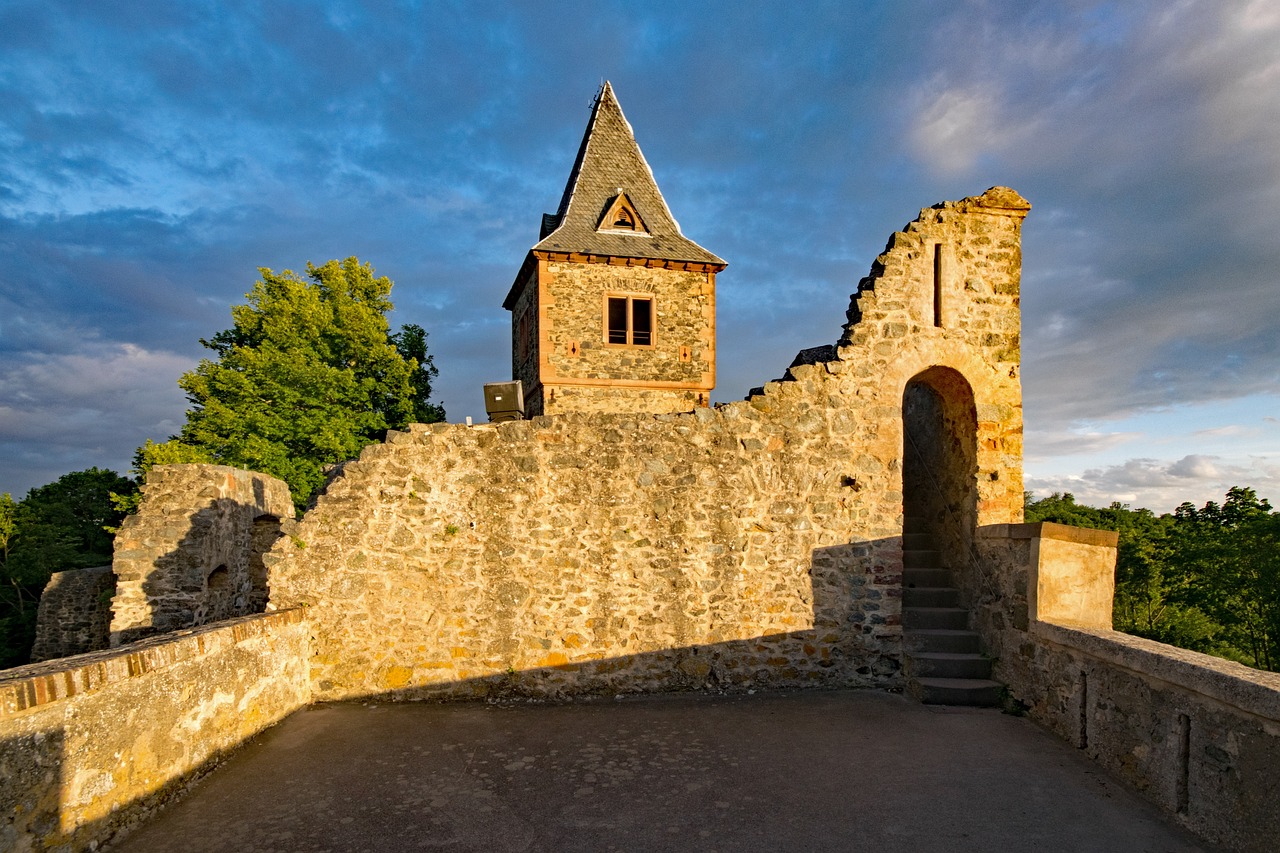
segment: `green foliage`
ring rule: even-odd
[[[438,375],[438,371],[433,362],[433,357],[427,353],[427,334],[423,328],[415,324],[404,324],[399,333],[390,337],[402,357],[414,365],[409,379],[413,389],[413,413],[412,422],[423,423],[443,422],[447,416],[442,405],[429,402],[432,379]]]
[[[1259,500],[1253,489],[1237,487],[1230,489],[1222,506],[1209,501],[1201,510],[1186,502],[1173,514],[1183,542],[1174,560],[1189,580],[1188,596],[1223,629],[1222,638],[1227,646],[1240,654],[1231,656],[1262,669],[1280,670],[1280,514],[1274,513],[1266,499]]]
[[[263,268],[246,304],[232,307],[233,327],[200,342],[216,354],[178,380],[192,406],[180,434],[164,444],[143,446],[134,462],[141,471],[156,463],[176,461],[208,461],[261,471],[287,482],[300,509],[324,483],[328,465],[354,458],[365,445],[381,440],[389,429],[402,427],[415,420],[443,420],[444,409],[428,401],[431,379],[438,373],[426,351],[426,334],[419,326],[407,325],[396,335],[389,334],[386,312],[392,308],[389,278],[374,276],[372,267],[353,258],[308,267],[306,276]]]
[[[1157,516],[1145,509],[1134,510],[1120,503],[1101,509],[1076,504],[1070,492],[1036,500],[1027,495],[1026,520],[1047,521],[1118,531],[1119,535],[1113,624],[1117,630],[1232,659],[1263,669],[1280,670],[1280,516],[1250,488],[1230,488],[1222,505],[1210,501],[1200,510],[1186,502],[1172,514]]]
[[[123,512],[113,505],[112,493],[128,497],[136,491],[136,483],[111,471],[94,468],[66,474],[53,483],[35,488],[20,502],[15,503],[7,493],[0,501],[0,666],[7,667],[25,663],[34,636],[37,602],[53,572],[109,564],[112,558],[113,535],[109,530],[123,518]]]

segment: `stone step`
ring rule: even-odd
[[[905,517],[903,531],[903,664],[908,694],[927,704],[980,706],[991,707],[1001,704],[1004,687],[990,678],[993,661],[981,654],[980,635],[969,628],[969,613],[960,606],[960,595],[934,539],[920,517]]]
[[[904,588],[919,587],[946,587],[953,586],[950,569],[938,568],[912,568],[903,570],[903,582]]]
[[[929,587],[904,585],[902,602],[904,607],[945,608],[955,608],[961,606],[959,590],[948,586]]]
[[[908,689],[917,699],[926,704],[979,706],[984,707],[995,707],[1000,705],[1004,687],[998,682],[987,679],[935,678],[926,677],[908,680]]]
[[[903,550],[903,563],[904,569],[913,568],[933,568],[942,567],[941,554],[938,550]]]
[[[935,549],[934,537],[927,533],[904,533],[902,547],[906,550],[931,550]]]
[[[907,654],[904,662],[907,675],[913,677],[929,677],[937,679],[990,679],[992,662],[989,658],[976,653],[932,652],[915,652]]]
[[[980,647],[980,638],[977,632],[969,629],[941,629],[918,628],[914,629],[904,629],[903,638],[904,647],[908,653],[923,652],[979,653]]]
[[[903,606],[903,628],[939,628],[962,629],[968,628],[968,610],[958,607],[909,607]]]

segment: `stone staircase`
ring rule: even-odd
[[[904,665],[908,693],[927,704],[995,707],[1000,704],[1004,685],[991,679],[991,660],[981,653],[979,634],[969,628],[969,612],[961,606],[959,590],[954,586],[950,569],[946,568],[932,535],[926,532],[918,519],[908,517],[904,525],[903,621]]]

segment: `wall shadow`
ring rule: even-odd
[[[110,778],[110,769],[102,769],[94,778],[77,780],[67,778],[65,760],[68,739],[65,727],[33,731],[19,736],[0,738],[0,777],[9,781],[0,788],[0,809],[7,815],[0,827],[0,850],[92,850],[114,840],[145,822],[158,809],[184,796],[193,786],[227,760],[252,738],[215,753],[187,772],[166,782],[148,794],[126,802],[96,809],[102,816],[78,823],[68,820],[67,803],[77,792],[72,788],[79,782],[79,794],[91,805],[94,781]],[[10,782],[23,778],[22,774],[34,774],[48,778],[51,784],[41,787],[28,787]]]
[[[7,780],[0,788],[0,810],[6,817],[0,825],[0,850],[49,849],[55,846],[42,840],[57,837],[61,832],[61,797],[67,781],[61,777],[65,752],[65,732],[61,729],[38,729],[0,739],[0,779]],[[22,778],[48,778],[52,784],[42,789],[11,783]],[[29,834],[40,839],[33,847],[23,845],[23,837]]]

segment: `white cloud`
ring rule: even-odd
[[[1255,489],[1261,497],[1280,498],[1280,454],[1235,458],[1192,454],[1173,461],[1151,458],[1133,458],[1119,464],[1089,469],[1078,475],[1047,475],[1027,478],[1026,488],[1042,497],[1054,492],[1071,492],[1079,503],[1106,507],[1115,501],[1136,507],[1146,507],[1158,513],[1171,511],[1185,501],[1200,505],[1211,500],[1220,501],[1231,486],[1247,486]]]
[[[1251,436],[1258,435],[1260,430],[1236,424],[1219,427],[1196,430],[1191,433],[1194,437],[1230,437]]]
[[[947,87],[930,96],[923,96],[911,130],[911,141],[917,152],[930,168],[944,175],[959,175],[971,169],[981,155],[987,152],[996,138],[990,129],[998,124],[997,99],[991,91]]]
[[[1053,457],[1097,454],[1140,438],[1142,433],[1129,431],[1120,432],[1072,431],[1047,430],[1027,433],[1026,438],[1025,454],[1027,461],[1037,461]]]
[[[148,350],[132,344],[89,343],[76,353],[27,356],[27,362],[11,365],[0,375],[0,447],[6,460],[3,489],[19,495],[31,487],[52,481],[68,470],[93,466],[127,470],[133,451],[148,437],[163,441],[184,421],[185,400],[175,381],[181,373],[194,367],[192,359],[167,352]]]

